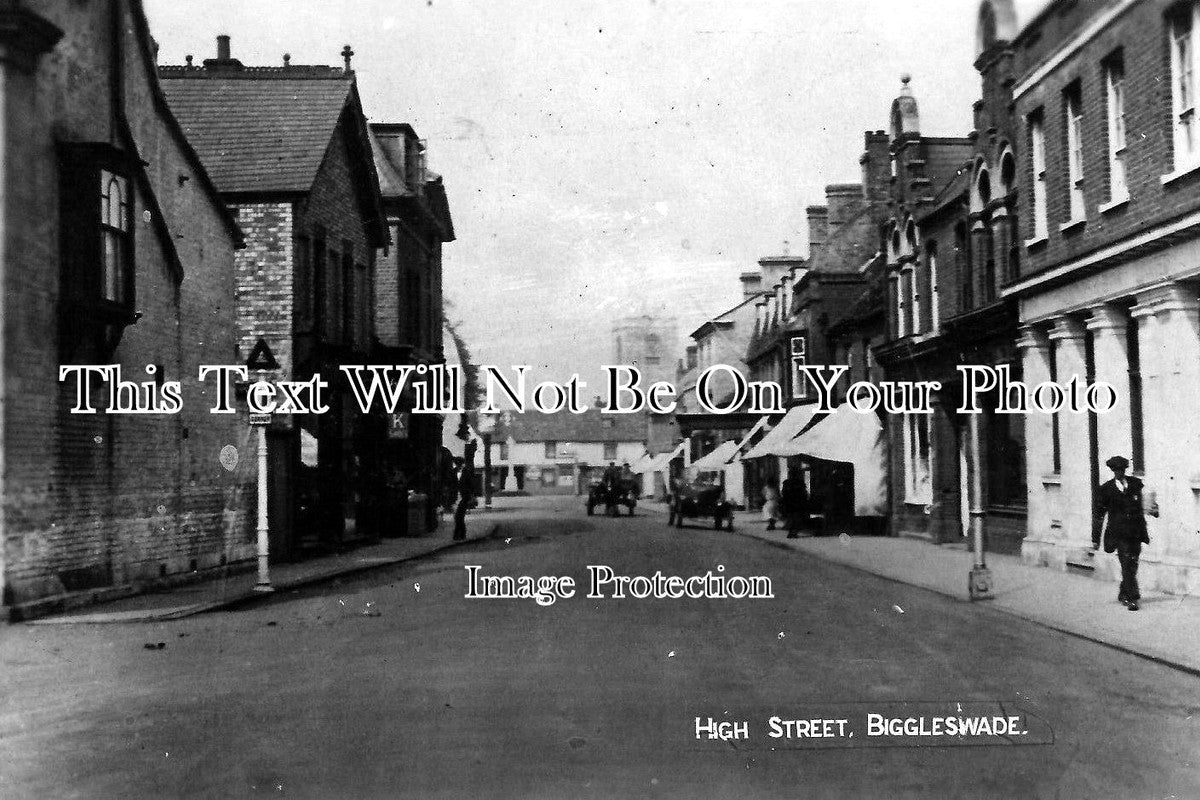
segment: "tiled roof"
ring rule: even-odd
[[[293,67],[211,72],[201,68],[160,67],[160,82],[172,110],[221,192],[306,192],[311,188],[340,116],[351,97],[352,74],[336,68]]]
[[[596,408],[589,408],[582,414],[573,414],[565,410],[555,414],[543,414],[536,412],[509,415],[506,432],[515,442],[645,442],[647,435],[646,418],[644,414],[601,414]]]

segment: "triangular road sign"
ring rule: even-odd
[[[278,369],[280,365],[274,356],[271,350],[264,339],[260,337],[253,348],[246,362],[246,367],[250,370],[254,370],[261,371]]]

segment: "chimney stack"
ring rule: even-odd
[[[823,205],[815,205],[806,207],[806,213],[808,222],[809,252],[809,261],[814,262],[820,257],[828,237],[828,208]]]
[[[216,37],[217,43],[217,59],[223,61],[227,61],[231,59],[230,35],[221,34]]]

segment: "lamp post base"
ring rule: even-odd
[[[969,573],[968,585],[970,600],[975,600],[992,599],[992,579],[990,570],[984,566],[976,566],[971,569]]]

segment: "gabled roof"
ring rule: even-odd
[[[567,411],[551,414],[528,412],[524,414],[511,414],[506,425],[506,433],[516,442],[645,442],[647,435],[646,418],[644,414],[602,414],[595,408],[588,408],[583,414],[574,414]]]
[[[261,67],[234,69],[167,65],[159,68],[162,89],[183,129],[221,192],[309,192],[344,109],[353,101],[353,73],[339,68],[308,66]]]

